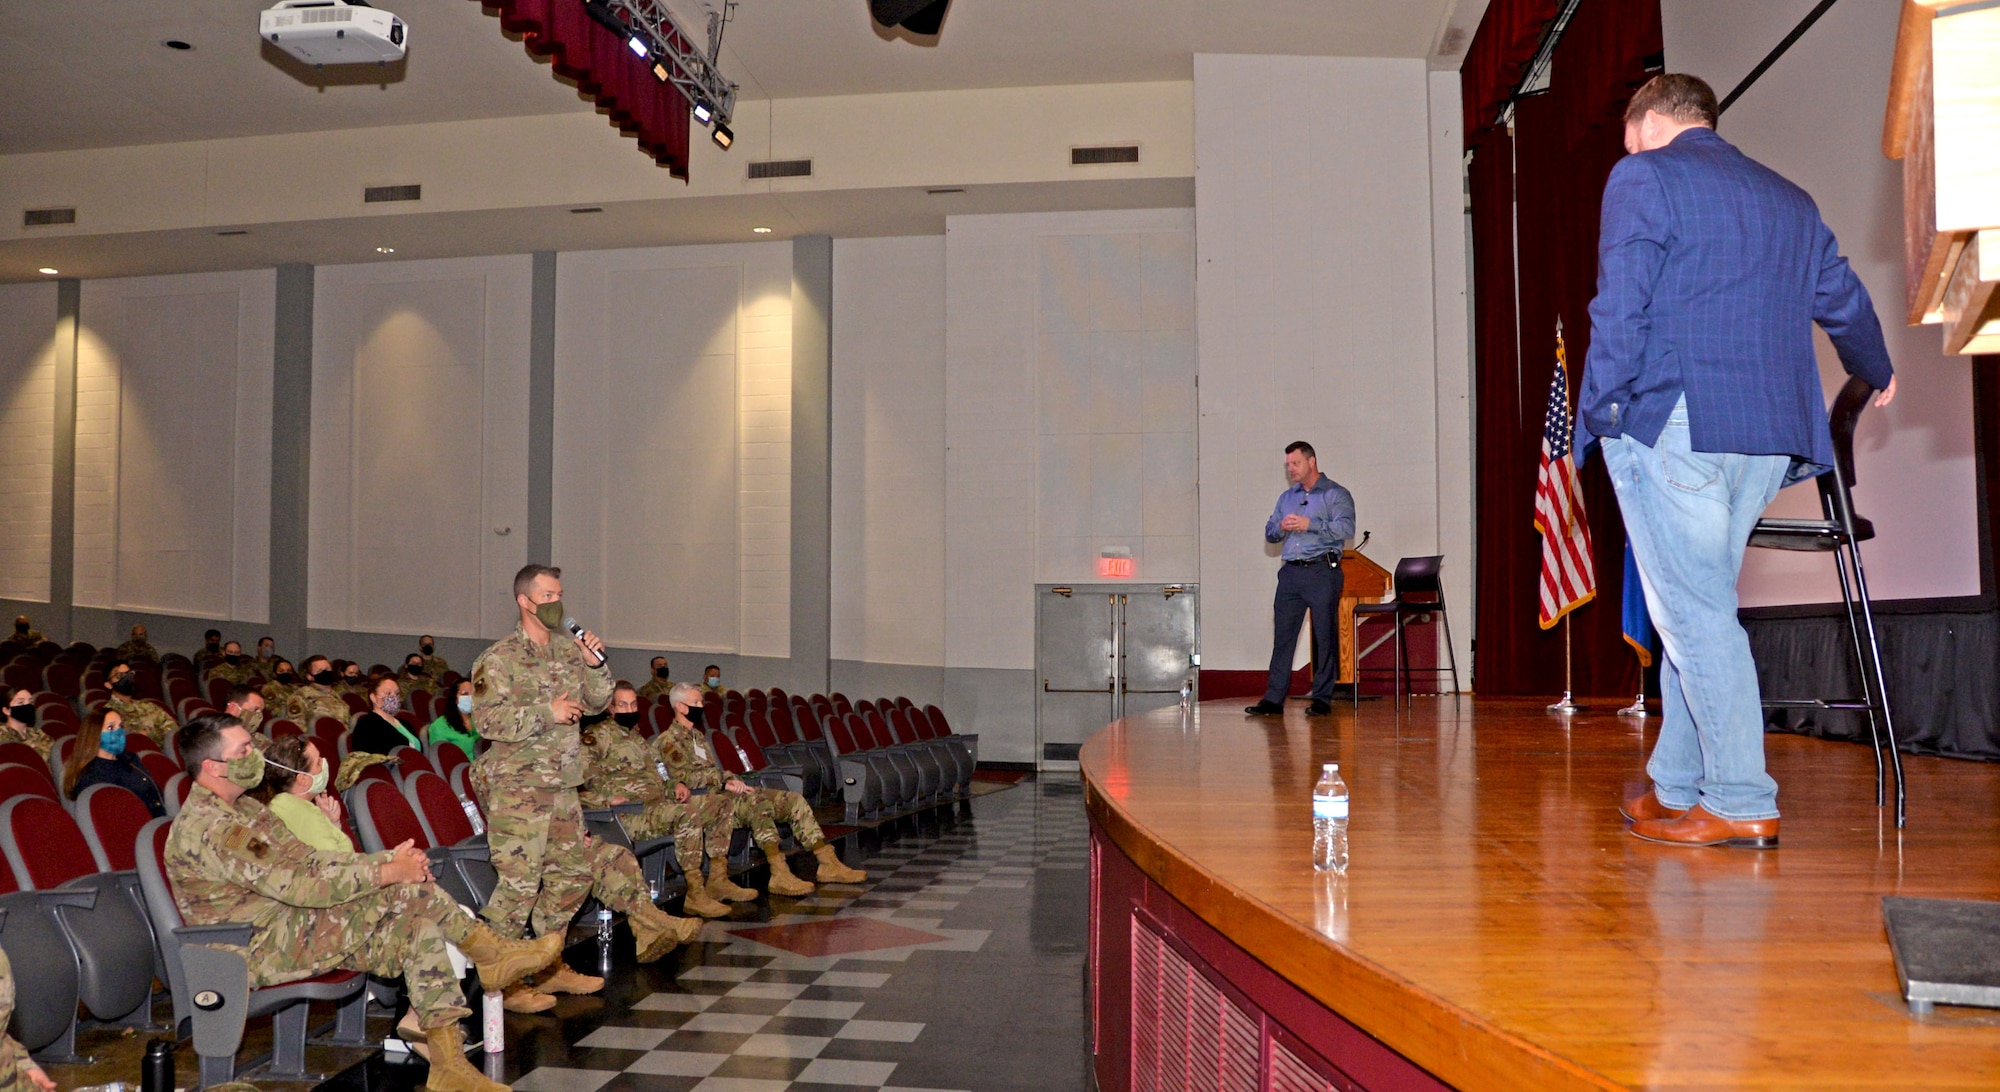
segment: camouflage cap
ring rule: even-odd
[[[395,763],[399,760],[388,756],[367,752],[352,752],[344,759],[340,761],[334,787],[337,792],[344,793],[356,783],[367,768],[378,764]]]

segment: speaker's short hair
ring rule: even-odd
[[[1284,453],[1288,455],[1295,452],[1303,453],[1307,458],[1316,459],[1316,452],[1311,444],[1302,440],[1297,440],[1287,445]]]
[[[1664,73],[1650,79],[1636,91],[1627,106],[1624,116],[1625,124],[1637,123],[1650,110],[1684,124],[1696,124],[1711,128],[1715,127],[1719,114],[1716,97],[1711,87],[1699,77],[1683,73]]]
[[[514,579],[513,589],[516,596],[528,595],[536,578],[543,576],[560,579],[563,571],[557,567],[531,563],[522,567],[517,573]]]

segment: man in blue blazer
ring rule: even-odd
[[[1673,844],[1774,848],[1779,841],[1775,783],[1765,771],[1761,699],[1747,636],[1737,618],[1736,578],[1753,524],[1782,486],[1829,470],[1834,456],[1810,328],[1816,322],[1831,339],[1845,368],[1880,390],[1876,405],[1887,405],[1895,390],[1892,366],[1872,302],[1806,193],[1714,133],[1717,109],[1713,91],[1695,76],[1666,73],[1637,91],[1625,114],[1626,157],[1613,168],[1603,198],[1598,293],[1590,306],[1591,342],[1577,402],[1577,458],[1600,439],[1651,612],[1666,652],[1661,669],[1665,722],[1647,767],[1653,785],[1620,808],[1638,837]]]

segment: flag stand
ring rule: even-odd
[[[1646,696],[1644,690],[1644,678],[1642,670],[1640,689],[1633,704],[1619,709],[1616,714],[1623,717],[1645,718],[1649,715],[1646,705]]]
[[[1565,714],[1572,714],[1581,710],[1572,698],[1571,628],[1569,614],[1563,616],[1563,625],[1565,641],[1565,687],[1561,700],[1546,707],[1549,711]]]

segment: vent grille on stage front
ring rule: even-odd
[[[1118,145],[1114,146],[1087,146],[1073,147],[1071,151],[1071,165],[1134,164],[1139,163],[1139,147],[1135,145]]]
[[[1260,1055],[1263,1037],[1262,1014],[1223,990],[1206,967],[1184,952],[1136,914],[1131,933],[1131,1019],[1132,1037],[1131,1087],[1140,1092],[1170,1092],[1181,1089],[1215,1089],[1221,1092],[1258,1092],[1262,1089],[1326,1089],[1334,1086],[1322,1079],[1320,1084],[1279,1084],[1276,1071],[1268,1084],[1260,1080]]]
[[[754,162],[748,163],[748,178],[752,180],[801,177],[808,177],[812,175],[812,159],[794,159]]]

